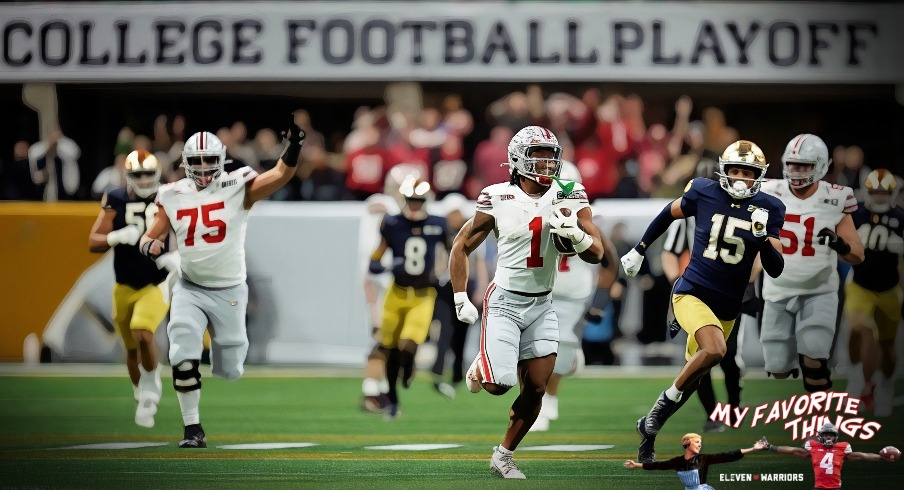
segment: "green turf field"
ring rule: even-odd
[[[139,429],[133,421],[135,403],[126,377],[88,377],[0,376],[0,488],[464,488],[551,488],[682,488],[673,471],[625,470],[623,460],[635,457],[638,439],[633,424],[670,380],[665,378],[577,378],[564,381],[560,395],[560,420],[553,422],[549,432],[528,434],[515,456],[529,480],[509,483],[491,474],[487,465],[493,446],[501,440],[514,393],[499,398],[482,393],[473,396],[462,387],[456,400],[449,402],[434,392],[427,377],[419,378],[411,389],[402,393],[402,416],[392,421],[360,411],[360,378],[258,377],[252,375],[233,383],[205,376],[200,411],[210,449],[191,451],[176,448],[181,435],[181,418],[174,392],[166,385],[155,429]],[[717,488],[813,488],[813,476],[809,461],[766,453],[755,453],[736,463],[711,467],[709,483]],[[904,463],[847,462],[843,470],[844,488],[899,488],[904,478]],[[704,453],[750,446],[763,433],[774,443],[792,444],[791,436],[777,423],[750,429],[748,421],[743,428],[704,436]],[[661,431],[657,448],[660,460],[683,452],[678,440],[686,432],[700,432],[704,412],[694,399]],[[753,405],[787,397],[799,390],[799,381],[746,380],[744,402]],[[843,436],[858,451],[876,452],[886,445],[904,446],[904,423],[899,418],[880,420],[885,426],[874,440],[862,441]],[[733,474],[755,475],[762,473],[803,474],[803,484],[719,481]],[[397,444],[461,444],[457,448],[420,451],[365,450],[366,446]],[[158,442],[164,446],[124,449],[60,449],[69,446],[114,442]],[[258,450],[217,448],[225,444],[276,443],[317,443],[311,447]],[[614,445],[610,448],[579,452],[526,451],[527,446],[558,445]]]

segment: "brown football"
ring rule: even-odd
[[[882,458],[891,461],[896,461],[900,458],[901,452],[896,448],[892,446],[889,446],[882,449],[879,454]]]
[[[560,210],[559,210],[562,215],[562,216],[569,217],[572,213],[572,211],[568,208],[560,208]]]

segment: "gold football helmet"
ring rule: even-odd
[[[145,150],[135,150],[128,154],[125,161],[126,175],[127,184],[130,190],[142,198],[147,198],[157,192],[160,182],[161,172],[161,168],[157,159],[154,155]]]
[[[743,199],[751,197],[758,192],[765,177],[768,164],[762,151],[757,145],[750,141],[744,140],[739,140],[728,146],[719,158],[719,184],[728,194],[737,199]],[[748,179],[736,177],[729,177],[727,174],[729,167],[739,166],[753,171],[755,176],[753,179]]]
[[[876,169],[869,173],[864,183],[867,193],[864,204],[867,209],[873,212],[882,213],[889,211],[897,199],[898,189],[896,178],[891,172],[885,169]]]

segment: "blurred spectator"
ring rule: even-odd
[[[846,148],[844,152],[843,164],[837,178],[838,185],[848,186],[853,189],[858,200],[862,201],[866,198],[862,194],[861,188],[871,170],[870,168],[864,165],[864,151],[858,146],[854,145]]]
[[[300,188],[300,196],[301,200],[320,201],[333,201],[343,199],[345,192],[344,176],[329,164],[327,152],[321,148],[315,148],[308,154],[307,161],[310,166],[310,171],[302,180]]]
[[[101,170],[91,187],[91,199],[99,200],[107,192],[119,187],[124,187],[126,184],[126,174],[125,163],[127,154],[116,154],[114,164]]]
[[[257,158],[261,166],[265,171],[274,167],[284,150],[283,146],[279,141],[275,132],[267,127],[258,131],[254,139],[253,143]]]
[[[362,200],[371,195],[382,191],[385,172],[396,163],[390,152],[381,146],[381,137],[380,132],[369,117],[362,115],[356,123],[358,126],[346,140],[346,186],[355,199]]]
[[[126,155],[133,150],[133,145],[134,133],[132,129],[127,126],[123,126],[119,131],[115,145],[114,144],[113,156],[121,154]]]
[[[515,134],[512,129],[507,126],[500,125],[493,128],[488,139],[481,142],[477,145],[472,161],[472,178],[469,184],[468,194],[472,199],[476,198],[481,189],[489,185],[509,181],[510,171],[508,165],[508,143]]]
[[[47,202],[76,199],[80,184],[80,173],[77,159],[80,154],[80,148],[74,141],[64,136],[57,125],[50,132],[47,137],[31,146],[28,151],[29,164],[33,180],[36,184],[44,186],[43,199]]]
[[[838,145],[833,149],[832,158],[829,165],[827,175],[822,179],[833,184],[837,184],[840,173],[844,166],[846,147],[841,145]]]
[[[303,109],[299,109],[294,112],[294,118],[295,124],[305,132],[305,142],[302,149],[301,156],[303,160],[309,158],[308,152],[314,152],[317,150],[326,150],[325,138],[322,133],[313,128],[309,112]]]
[[[0,173],[3,186],[0,190],[0,198],[7,200],[42,200],[42,189],[33,180],[28,157],[29,145],[26,141],[17,141],[13,149],[13,160],[9,163],[0,161]]]
[[[247,127],[243,121],[235,121],[229,130],[231,137],[231,145],[227,147],[230,154],[236,159],[253,168],[260,173],[262,170],[257,154],[252,144],[247,141]]]

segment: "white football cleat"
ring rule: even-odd
[[[506,479],[526,479],[526,477],[513,460],[513,454],[503,454],[499,451],[498,446],[493,448],[495,449],[490,461],[490,466],[493,471]]]
[[[470,366],[465,377],[466,384],[469,390],[473,393],[479,393],[482,389],[482,379],[483,377],[479,361],[480,358],[479,353]]]
[[[542,399],[542,404],[540,412],[540,415],[552,421],[559,419],[558,399],[557,396],[546,394],[545,393]]]
[[[153,393],[144,391],[140,393],[140,398],[135,415],[135,423],[142,427],[149,428],[153,428],[155,424],[154,416],[157,414],[157,403],[159,402],[160,398]]]
[[[550,424],[550,419],[542,415],[539,415],[532,426],[530,427],[529,432],[544,432],[549,430]]]

